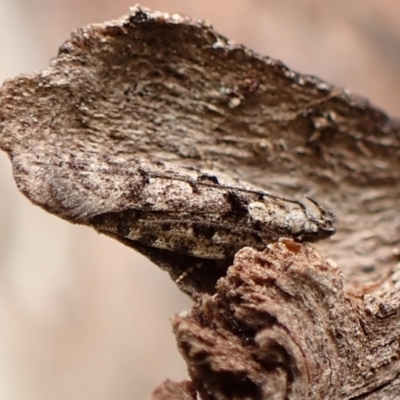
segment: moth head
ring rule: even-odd
[[[334,213],[324,208],[320,205],[314,200],[306,196],[306,198],[314,204],[318,208],[319,212],[319,217],[314,221],[317,223],[318,229],[316,240],[327,238],[334,234],[336,230],[334,226],[335,218]]]

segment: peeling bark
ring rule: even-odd
[[[233,266],[228,269],[227,275],[218,282],[216,294],[203,296],[196,304],[189,315],[175,317],[174,328],[180,350],[189,366],[189,372],[199,391],[205,398],[220,399],[287,399],[330,399],[397,398],[399,373],[399,333],[400,323],[397,313],[399,289],[397,277],[400,271],[399,266],[386,282],[385,300],[379,290],[360,296],[344,292],[342,274],[339,268],[331,259],[322,257],[308,245],[301,245],[291,241],[283,240],[268,246],[262,253],[246,247],[237,254]],[[385,330],[390,325],[390,331]]]
[[[399,306],[400,184],[400,124],[362,99],[316,78],[295,73],[279,62],[259,55],[222,37],[206,24],[134,7],[128,17],[79,29],[63,46],[47,70],[9,80],[0,88],[0,147],[9,154],[18,188],[35,204],[73,223],[84,223],[143,253],[176,279],[188,270],[179,287],[197,300],[189,315],[175,317],[174,328],[180,350],[187,361],[192,382],[179,384],[167,382],[155,390],[154,399],[196,398],[196,393],[203,399],[396,399],[400,390],[399,339]],[[285,239],[271,244],[263,251],[247,248],[238,252],[235,259],[217,260],[199,258],[149,246],[139,241],[127,239],[116,230],[110,230],[107,218],[81,219],[76,212],[71,212],[71,202],[87,205],[89,196],[79,199],[79,192],[68,177],[76,177],[78,172],[101,167],[101,161],[129,163],[139,159],[150,164],[167,163],[172,172],[178,173],[182,167],[193,167],[208,171],[224,180],[240,179],[244,187],[258,188],[283,197],[301,200],[305,193],[334,211],[338,218],[337,235],[312,247]],[[107,193],[108,188],[88,179],[87,190]],[[63,172],[62,184],[54,184],[55,171],[66,164],[71,166]],[[90,212],[104,213],[102,200],[90,202]],[[121,180],[125,190],[141,177],[136,174]],[[115,204],[123,210],[125,203],[118,197]]]

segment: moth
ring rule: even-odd
[[[205,259],[214,259],[218,260],[230,258],[242,247],[248,246],[261,250],[268,244],[282,237],[288,237],[300,242],[313,242],[334,235],[334,214],[310,199],[318,213],[308,210],[301,202],[280,197],[229,178],[217,176],[213,173],[135,158],[129,161],[105,158],[72,156],[52,166],[49,172],[49,191],[52,207],[69,219],[94,226],[100,232],[142,243],[148,246]]]

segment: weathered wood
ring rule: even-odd
[[[174,328],[180,350],[188,364],[190,374],[204,398],[210,392],[212,399],[375,399],[398,398],[399,382],[399,343],[400,321],[398,314],[399,282],[400,265],[396,268],[386,282],[384,294],[380,288],[356,295],[343,291],[343,278],[340,270],[331,259],[322,257],[310,246],[285,240],[270,245],[263,253],[246,247],[237,254],[233,266],[228,269],[227,275],[218,282],[216,295],[206,295],[197,302],[190,315],[175,317]]]
[[[134,7],[126,18],[80,29],[63,45],[48,70],[7,81],[0,90],[0,147],[10,155],[18,188],[34,203],[72,223],[85,223],[142,252],[176,279],[189,270],[178,285],[198,300],[190,315],[177,317],[174,324],[179,347],[188,364],[192,383],[160,385],[154,398],[168,398],[176,390],[176,398],[194,398],[196,389],[203,399],[286,399],[396,399],[400,390],[399,339],[399,291],[400,199],[400,124],[362,99],[313,77],[297,74],[278,62],[231,43],[206,24]],[[171,173],[179,174],[182,168],[194,167],[235,185],[302,201],[307,194],[337,214],[336,235],[314,246],[318,250],[286,240],[270,244],[264,253],[246,247],[233,259],[206,259],[157,248],[122,234],[120,229],[111,229],[109,219],[92,216],[129,209],[132,203],[125,194],[141,185],[143,178],[133,167],[117,182],[122,191],[115,190],[116,181],[83,180],[86,171],[102,168],[102,162],[128,165],[139,159],[154,165],[167,163]],[[105,209],[111,203],[116,209]]]

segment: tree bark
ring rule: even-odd
[[[250,399],[397,399],[400,392],[399,330],[400,161],[400,123],[370,105],[367,101],[312,76],[297,74],[278,61],[257,54],[224,38],[205,23],[134,7],[129,16],[107,23],[89,26],[76,31],[63,46],[47,70],[7,81],[0,90],[0,147],[10,155],[17,186],[33,203],[73,223],[85,223],[143,253],[179,281],[180,288],[197,300],[189,315],[176,316],[173,325],[180,350],[188,365],[191,382],[161,384],[154,393],[155,399]],[[145,163],[167,163],[173,174],[185,166],[205,170],[223,179],[241,179],[238,185],[256,187],[286,198],[301,199],[305,193],[337,214],[337,233],[330,239],[312,246],[283,238],[261,251],[244,247],[233,259],[220,260],[204,259],[152,247],[111,230],[103,218],[83,220],[71,211],[71,202],[88,212],[87,199],[79,199],[72,177],[103,168],[103,163],[128,163],[138,159]],[[90,203],[90,213],[102,214],[109,184],[88,181],[86,191],[103,194]],[[121,177],[124,190],[139,176]],[[123,199],[118,198],[118,210],[124,209]]]

